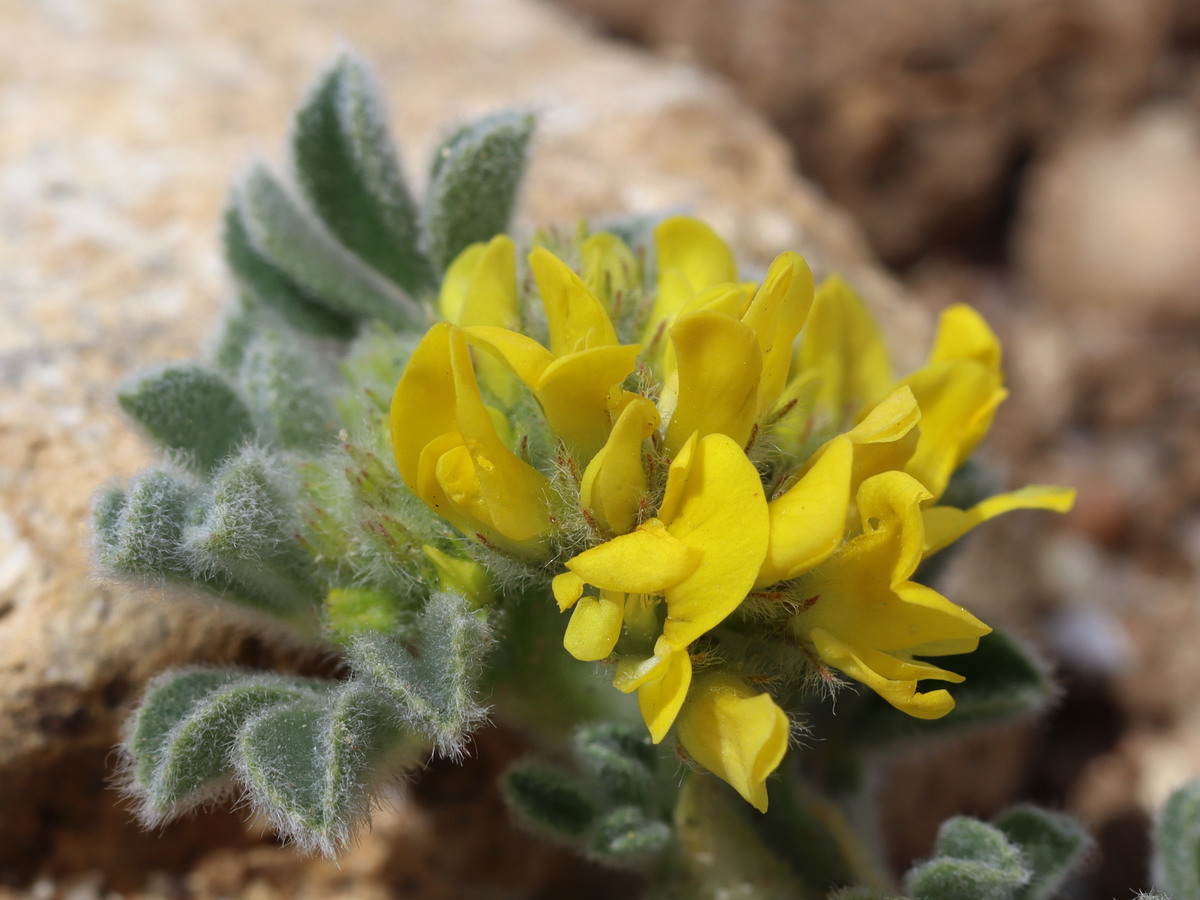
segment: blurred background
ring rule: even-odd
[[[527,191],[524,223],[685,207],[709,219],[751,263],[799,248],[819,272],[844,271],[892,325],[901,361],[920,361],[936,311],[957,300],[976,305],[1001,335],[1012,394],[980,456],[1006,481],[1074,484],[1080,501],[1069,517],[1019,513],[982,528],[950,570],[943,592],[1044,649],[1064,690],[1056,707],[1040,720],[888,763],[879,777],[888,815],[883,832],[896,867],[927,852],[938,821],[957,811],[986,817],[1020,798],[1071,812],[1089,825],[1100,847],[1073,896],[1123,899],[1146,887],[1149,819],[1171,788],[1200,773],[1200,292],[1200,4],[1179,0],[630,0],[263,1],[11,0],[0,5],[0,484],[0,897],[553,896],[567,862],[523,836],[503,833],[487,767],[514,752],[500,735],[486,737],[475,769],[434,773],[388,813],[341,868],[299,860],[227,810],[150,835],[140,833],[107,785],[118,727],[147,678],[171,663],[316,666],[202,606],[167,606],[88,576],[86,506],[96,485],[141,469],[151,458],[111,400],[120,377],[139,366],[197,355],[230,289],[219,259],[217,224],[227,185],[255,153],[279,160],[291,108],[340,46],[355,46],[378,71],[413,172],[422,171],[430,144],[453,121],[517,102],[537,109],[544,120]],[[446,828],[463,835],[462,846],[442,842]]]

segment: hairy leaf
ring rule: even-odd
[[[202,472],[211,470],[254,435],[254,426],[248,409],[233,387],[220,375],[196,363],[180,363],[171,365],[142,376],[117,395],[122,408],[166,449],[180,451],[186,461]]]
[[[515,113],[502,113],[463,126],[442,145],[435,155],[425,213],[425,241],[429,254],[440,272],[469,244],[487,240],[506,230],[526,163],[527,149],[534,125],[532,116]]]
[[[250,305],[270,311],[299,332],[340,339],[350,338],[357,329],[357,318],[334,309],[322,302],[319,296],[293,279],[252,243],[236,192],[225,214],[223,237],[226,262],[244,290],[243,300]]]
[[[425,321],[425,313],[406,292],[371,269],[335,240],[318,221],[299,205],[265,167],[256,164],[239,187],[238,202],[249,235],[255,247],[292,280],[309,291],[326,307],[339,315],[358,320],[378,319],[396,328],[416,327]]]
[[[404,183],[397,155],[388,133],[385,109],[369,71],[356,57],[346,54],[322,76],[297,114],[291,141],[297,179],[306,197],[332,234],[362,259],[413,294],[427,293],[436,286],[430,264],[418,248],[418,220],[416,207]]]
[[[1154,829],[1154,869],[1156,886],[1174,900],[1200,900],[1200,780],[1193,780],[1171,794],[1159,816]]]

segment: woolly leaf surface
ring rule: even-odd
[[[181,451],[184,457],[200,471],[209,471],[254,435],[254,426],[248,409],[232,386],[218,374],[196,363],[178,363],[144,375],[118,395],[121,407],[147,431],[152,438],[166,449]]]
[[[529,827],[550,837],[569,842],[580,838],[596,821],[597,809],[589,794],[573,776],[554,766],[550,766],[533,759],[527,759],[514,764],[503,777],[502,786],[507,803]]]
[[[1009,811],[994,821],[994,825],[1021,851],[1022,858],[1031,875],[1030,880],[1016,895],[1019,900],[1050,900],[1092,844],[1084,828],[1070,817],[1029,806],[1022,806]]]
[[[324,700],[305,699],[288,706],[272,707],[248,722],[239,734],[236,755],[238,770],[256,807],[273,822],[282,834],[304,847],[331,856],[347,844],[369,811],[373,787],[391,768],[377,765],[389,749],[409,764],[415,761],[410,749],[385,715],[372,691],[355,682],[330,693]]]
[[[671,828],[665,822],[649,818],[643,810],[635,806],[622,806],[608,812],[595,825],[587,848],[591,855],[603,861],[620,865],[636,865],[652,859],[665,849],[672,836]]]
[[[244,299],[249,304],[271,311],[299,332],[342,339],[351,337],[356,329],[356,318],[338,311],[322,301],[318,295],[294,280],[261,251],[252,241],[236,194],[225,214],[223,239],[226,262],[245,291]]]
[[[435,286],[430,264],[418,248],[417,209],[404,183],[398,157],[388,133],[385,111],[370,73],[359,59],[345,54],[317,83],[296,116],[292,137],[292,151],[297,179],[306,197],[332,234],[362,259],[413,294],[428,292]]]
[[[1031,879],[1031,873],[1025,865],[1020,849],[1009,841],[999,829],[967,817],[955,817],[944,822],[939,831],[934,858],[911,869],[905,879],[907,892],[917,900],[961,900],[968,897],[974,900],[1014,900]]]
[[[317,220],[296,201],[265,167],[258,165],[251,169],[241,186],[238,201],[250,239],[258,250],[293,281],[307,289],[325,306],[338,315],[357,320],[377,319],[398,328],[411,327],[425,322],[424,313],[406,292],[380,275],[339,244]]]
[[[127,746],[135,761],[138,789],[151,815],[171,815],[207,799],[227,783],[234,770],[229,755],[238,732],[247,719],[267,707],[315,695],[320,684],[270,676],[243,676],[228,672],[195,671],[176,674],[150,692],[138,713],[133,738]]]
[[[149,578],[190,576],[181,548],[182,534],[198,496],[195,485],[171,470],[161,469],[141,473],[129,487],[118,510],[116,506],[116,493],[110,493],[107,501],[99,507],[103,514],[98,546],[100,562],[118,572]]]
[[[1170,795],[1155,824],[1154,833],[1154,860],[1155,886],[1174,900],[1200,900],[1200,780],[1195,780],[1178,789]]]
[[[487,240],[506,230],[526,163],[527,151],[534,124],[532,116],[509,112],[488,117],[461,127],[441,146],[435,155],[425,213],[425,242],[430,256],[441,272],[469,244]]]

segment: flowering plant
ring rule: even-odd
[[[381,784],[436,754],[459,757],[485,719],[536,736],[539,747],[504,776],[508,804],[522,822],[611,865],[641,870],[663,896],[817,896],[843,884],[845,897],[881,896],[890,881],[859,836],[863,770],[879,747],[1028,713],[1053,692],[1030,652],[930,586],[931,559],[992,516],[1019,509],[1068,510],[1074,492],[1045,485],[986,495],[969,462],[1005,395],[999,343],[985,321],[966,305],[946,309],[925,365],[898,379],[867,305],[836,275],[818,283],[799,254],[783,252],[759,278],[739,271],[730,248],[705,224],[683,216],[567,235],[537,232],[522,250],[506,231],[533,121],[510,113],[463,126],[438,150],[422,208],[408,191],[366,69],[347,56],[322,77],[297,115],[292,147],[300,197],[259,166],[238,187],[226,218],[226,253],[241,292],[207,363],[174,365],[139,377],[121,394],[122,405],[168,453],[168,462],[96,500],[97,559],[122,576],[185,583],[284,623],[300,638],[338,652],[347,673],[337,680],[195,668],[165,674],[150,687],[124,742],[128,786],[151,823],[237,790],[298,844],[333,854],[351,838]],[[933,860],[909,874],[908,890],[921,897],[959,897],[971,878],[1000,879],[1012,897],[1046,896],[1081,852],[1086,839],[1069,819],[1025,808],[991,824],[953,819]]]

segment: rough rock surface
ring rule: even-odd
[[[408,803],[386,817],[342,867],[304,862],[268,844],[250,853],[235,849],[257,841],[232,814],[207,816],[156,835],[141,834],[106,785],[119,724],[147,678],[164,667],[199,660],[311,666],[279,640],[253,637],[253,628],[163,592],[101,583],[89,573],[87,507],[98,484],[127,477],[150,461],[149,451],[118,414],[113,396],[120,377],[139,367],[196,354],[229,292],[218,254],[218,219],[229,181],[257,153],[278,160],[291,111],[308,83],[344,43],[360,50],[380,75],[412,171],[420,171],[433,140],[455,120],[516,103],[537,109],[543,119],[523,213],[525,221],[572,223],[580,215],[685,208],[708,218],[749,263],[764,264],[780,249],[800,248],[820,271],[841,270],[881,307],[909,363],[922,353],[929,324],[875,264],[855,227],[789,171],[789,150],[759,117],[740,106],[731,91],[684,63],[660,62],[589,36],[568,16],[527,0],[289,3],[284,0],[184,2],[58,0],[0,6],[0,300],[5,316],[0,338],[0,785],[0,880],[41,876],[29,896],[100,897],[110,890],[173,896],[470,896],[464,885],[405,879],[421,861],[397,856],[400,845],[450,853],[429,838],[430,821]],[[458,851],[525,846],[493,838],[491,818]],[[529,848],[532,877],[552,886],[553,855]],[[442,856],[440,870],[469,870],[472,857]],[[536,897],[533,883],[509,888]]]

